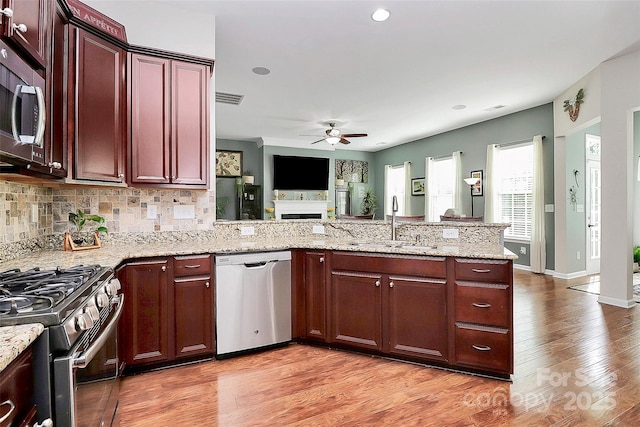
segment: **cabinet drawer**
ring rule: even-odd
[[[461,323],[456,323],[455,342],[455,346],[456,364],[484,370],[489,370],[495,372],[512,373],[512,338],[511,331],[507,329],[486,327]]]
[[[411,256],[388,254],[381,254],[350,252],[334,252],[331,261],[331,269],[336,270],[371,272],[375,273],[380,272],[410,276],[437,278],[446,278],[446,258],[433,256]]]
[[[510,328],[511,324],[510,313],[510,300],[509,285],[505,284],[487,284],[472,282],[456,281],[455,292],[456,304],[455,317],[456,321],[498,326]]]
[[[208,254],[204,255],[190,256],[178,257],[174,257],[174,276],[177,277],[203,275],[209,275],[211,271],[211,255]]]
[[[507,283],[511,283],[512,271],[511,260],[506,260],[502,261],[498,260],[487,260],[473,259],[455,258],[455,279],[491,282],[495,281]]]

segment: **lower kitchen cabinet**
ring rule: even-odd
[[[30,426],[36,419],[36,407],[34,401],[34,385],[33,352],[31,347],[20,354],[2,373],[0,383],[0,426]]]
[[[128,368],[153,366],[172,363],[183,359],[212,356],[214,352],[213,291],[211,255],[201,255],[185,257],[146,259],[128,262],[118,269],[118,276],[122,284],[125,297],[125,307],[120,327],[121,346],[120,351]]]
[[[304,323],[305,329],[304,336],[309,339],[327,342],[327,311],[326,303],[327,299],[326,284],[326,273],[327,257],[323,251],[304,251],[304,270],[303,274],[304,310]]]

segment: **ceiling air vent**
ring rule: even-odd
[[[493,111],[506,107],[506,105],[501,105],[497,105],[496,106],[490,107],[484,110],[485,111]]]
[[[242,95],[233,94],[220,92],[216,92],[216,102],[234,105],[239,105],[242,100],[244,96]]]

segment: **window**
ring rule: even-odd
[[[447,209],[455,207],[454,198],[454,189],[455,175],[453,157],[445,158],[431,161],[429,167],[429,179],[427,184],[429,185],[429,221],[440,221],[440,215],[443,215]]]
[[[505,238],[509,238],[521,240],[530,240],[532,227],[533,189],[533,144],[528,144],[510,147],[500,148],[495,167],[500,207],[500,215],[502,222],[511,223],[510,227],[505,230]]]
[[[392,215],[392,199],[393,195],[397,196],[399,210],[398,210],[397,215],[405,215],[404,210],[405,188],[405,168],[403,164],[398,166],[391,166],[387,168],[386,178],[387,182],[385,184],[386,188],[385,195],[386,198],[385,203],[385,215]]]

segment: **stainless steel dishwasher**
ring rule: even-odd
[[[232,355],[237,352],[269,346],[290,341],[291,337],[291,251],[280,251],[278,252],[250,253],[215,256],[215,263],[217,357]]]

